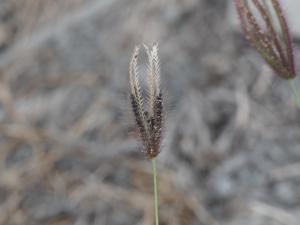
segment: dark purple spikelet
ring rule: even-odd
[[[258,52],[266,62],[281,78],[288,79],[293,79],[296,75],[291,36],[284,14],[278,0],[235,0],[235,3],[242,29],[247,39]],[[277,29],[278,25],[280,29]]]
[[[157,44],[153,44],[152,48],[150,49],[144,44],[148,57],[148,72],[147,76],[148,80],[148,87],[147,104],[145,108],[144,103],[144,98],[142,95],[139,78],[138,69],[138,57],[140,46],[136,47],[132,58],[130,64],[129,70],[131,90],[131,103],[132,109],[134,116],[138,133],[142,141],[142,152],[150,159],[155,158],[159,154],[162,136],[163,110],[163,100],[160,85],[159,61],[158,52],[158,48]]]

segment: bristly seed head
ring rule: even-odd
[[[293,79],[296,75],[292,42],[288,26],[281,7],[278,0],[235,0],[235,3],[241,25],[247,39],[258,52],[270,67],[281,77],[285,79]],[[278,24],[280,31],[276,30]],[[257,21],[263,21],[262,25]]]
[[[144,106],[144,98],[142,94],[139,76],[138,71],[138,58],[140,46],[136,46],[130,63],[129,70],[129,74],[131,90],[131,104],[136,123],[138,133],[142,141],[143,145],[142,152],[150,159],[155,158],[159,154],[160,150],[161,138],[162,134],[163,112],[163,101],[162,92],[160,86],[160,68],[158,52],[158,46],[155,42],[150,49],[145,44],[143,45],[146,51],[148,58],[148,66],[147,83],[148,85],[146,106]]]

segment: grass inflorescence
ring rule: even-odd
[[[156,158],[160,151],[160,147],[162,136],[163,108],[163,100],[162,91],[160,85],[160,65],[158,53],[158,46],[155,42],[150,49],[147,45],[143,45],[147,53],[148,58],[147,89],[147,95],[146,104],[144,105],[145,100],[142,94],[140,79],[138,68],[138,59],[140,46],[136,46],[130,63],[129,71],[131,91],[130,96],[132,109],[135,119],[138,133],[142,141],[142,151],[148,159],[151,159],[153,172],[153,192],[154,202],[155,220],[155,224],[159,225],[159,215],[157,183],[157,175]]]
[[[239,17],[240,23],[246,37],[252,45],[267,63],[281,78],[288,79],[293,79],[296,75],[293,50],[291,37],[288,25],[282,9],[278,0],[235,0],[236,7]]]
[[[160,86],[160,69],[158,53],[158,46],[156,43],[149,49],[145,44],[144,47],[146,50],[148,57],[147,92],[147,97],[146,101],[142,94],[140,82],[140,78],[138,68],[138,58],[139,54],[140,46],[136,46],[131,60],[129,69],[131,90],[130,96],[132,109],[135,119],[138,133],[142,141],[142,152],[150,159],[155,158],[159,154],[160,150],[161,139],[162,133],[163,111],[163,99],[162,92]],[[148,104],[144,104],[145,101]]]

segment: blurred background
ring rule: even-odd
[[[229,6],[233,1],[215,0],[0,0],[0,225],[154,225],[153,217],[151,164],[140,152],[128,98],[129,83],[128,66],[134,46],[142,42],[150,44],[156,40],[160,47],[162,85],[165,92],[165,125],[162,151],[158,158],[160,215],[162,225],[300,225],[300,114],[293,101],[287,82],[276,77],[248,44],[232,21],[236,16]],[[299,52],[296,36],[295,51]]]

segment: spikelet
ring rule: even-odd
[[[150,159],[155,158],[159,154],[160,150],[161,139],[162,133],[163,111],[163,107],[162,92],[160,86],[160,69],[158,51],[158,46],[155,42],[150,49],[144,44],[144,47],[147,53],[148,59],[147,88],[148,96],[146,103],[146,107],[144,107],[144,98],[142,95],[138,71],[138,59],[139,51],[140,47],[138,45],[135,49],[130,63],[129,70],[129,74],[131,90],[131,104],[136,123],[138,133],[142,141],[143,145],[142,152]]]
[[[290,35],[289,28],[278,0],[268,0],[269,4],[263,0],[235,0],[235,3],[242,29],[247,39],[258,52],[270,67],[281,77],[285,79],[293,79],[296,75],[291,37]],[[276,31],[276,24],[280,26],[280,31]],[[259,24],[258,20],[263,22],[263,24]],[[254,8],[258,12],[254,13]],[[249,7],[251,3],[253,7]]]

